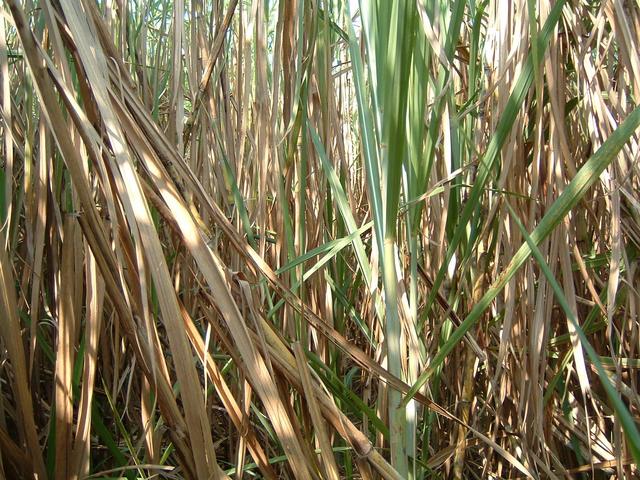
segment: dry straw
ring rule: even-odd
[[[639,222],[640,8],[636,1],[540,0],[360,0],[2,0],[0,26],[0,478],[284,478],[307,479],[569,478],[581,474],[633,478],[640,460],[638,373],[640,366]]]

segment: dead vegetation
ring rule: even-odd
[[[0,24],[1,135],[0,206],[0,478],[329,478],[633,478],[640,458],[638,375],[640,342],[639,247],[640,5],[635,1],[541,0],[361,0],[3,0]]]

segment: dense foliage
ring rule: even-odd
[[[0,478],[293,478],[297,479],[580,478],[632,478],[640,460],[640,376],[640,175],[640,3],[625,0],[1,0],[0,35]]]

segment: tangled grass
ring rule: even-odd
[[[415,479],[464,478],[633,478],[640,460],[638,373],[640,366],[640,179],[639,175],[640,3],[632,0],[252,0],[3,0],[0,21],[0,277],[0,479],[176,478]]]

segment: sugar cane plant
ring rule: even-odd
[[[640,48],[640,3],[625,0],[1,0],[0,29],[0,478],[77,479],[102,478],[272,479],[635,478],[640,460],[640,264]]]

